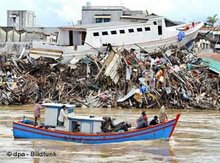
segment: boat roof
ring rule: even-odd
[[[68,108],[76,107],[74,106],[76,105],[69,104],[55,103],[44,103],[41,105],[49,108],[60,108],[64,105]]]
[[[69,116],[68,118],[72,120],[87,121],[96,121],[103,122],[104,121],[102,117],[88,116],[77,116],[73,115],[75,116]]]

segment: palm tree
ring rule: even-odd
[[[217,18],[217,14],[213,15],[215,16],[209,16],[207,19],[207,23],[212,27],[214,27],[214,24],[220,19]]]

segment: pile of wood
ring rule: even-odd
[[[160,52],[150,54],[144,51],[140,52],[133,49],[129,50],[123,49],[113,49],[104,56],[86,56],[81,59],[74,65],[64,65],[54,60],[46,58],[42,58],[35,60],[27,56],[21,59],[14,58],[13,56],[3,55],[0,56],[0,104],[4,105],[15,104],[26,104],[33,103],[39,99],[49,100],[54,102],[75,103],[87,106],[98,107],[114,107],[118,106],[125,107],[137,107],[154,108],[159,107],[164,104],[171,108],[179,108],[194,107],[215,109],[219,109],[220,104],[219,87],[220,81],[218,75],[211,72],[207,66],[202,63],[201,59],[197,57],[187,50],[179,49],[174,46]]]

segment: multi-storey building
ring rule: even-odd
[[[15,27],[17,29],[25,29],[27,27],[34,27],[35,25],[35,16],[33,11],[23,10],[8,10],[7,13],[7,26],[10,27]]]

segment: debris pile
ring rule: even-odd
[[[144,51],[137,51],[134,49],[129,50],[123,49],[113,49],[103,56],[100,55],[86,56],[81,59],[74,65],[64,65],[52,59],[46,58],[40,58],[36,60],[28,57],[28,55],[18,58],[4,54],[0,55],[0,104],[4,105],[15,104],[24,104],[33,103],[38,99],[47,99],[51,101],[58,102],[78,103],[90,107],[114,107],[118,106],[123,107],[134,107],[155,108],[165,104],[168,108],[188,108],[192,107],[201,108],[220,109],[220,87],[219,89],[220,80],[218,75],[210,71],[208,66],[203,63],[201,58],[197,58],[192,52],[172,46],[166,49],[161,49],[161,52],[157,52],[150,54]]]

